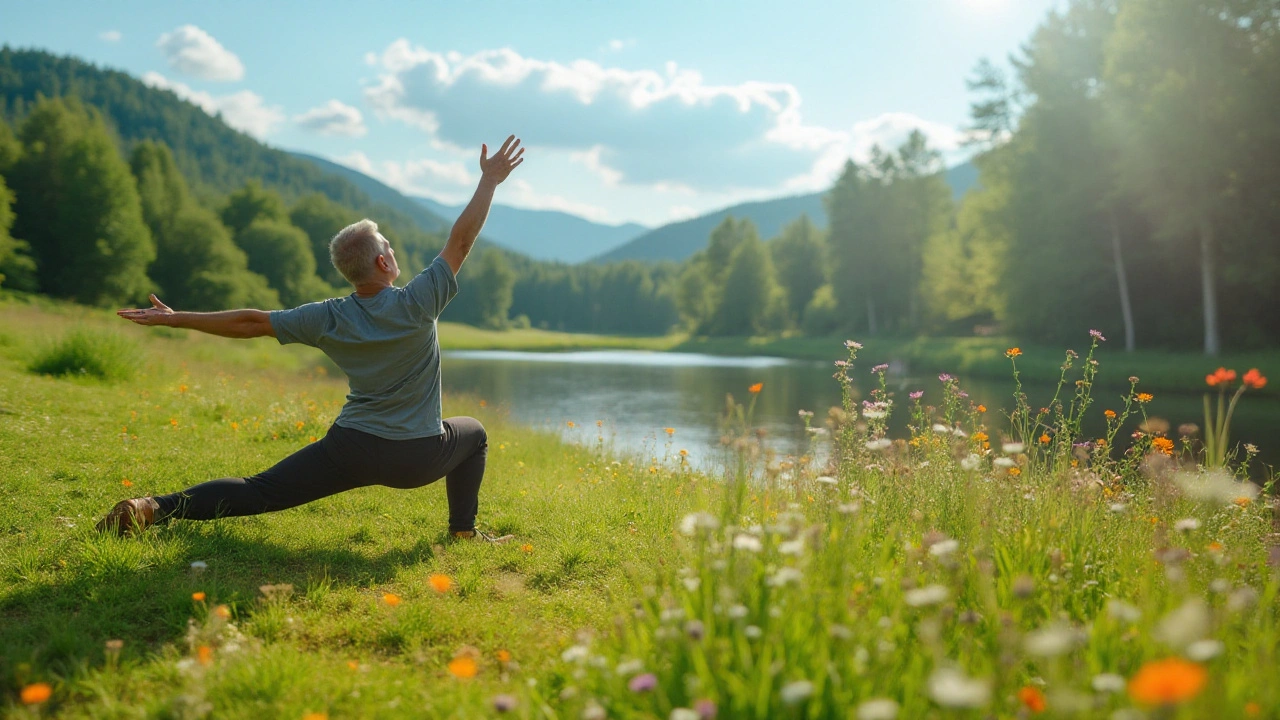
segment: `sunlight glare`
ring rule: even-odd
[[[1008,4],[1008,0],[960,0],[966,9],[976,13],[990,13],[998,11]]]

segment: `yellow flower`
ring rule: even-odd
[[[398,595],[391,593],[385,593],[382,598],[383,602],[391,607],[395,607],[401,604],[402,600]]]
[[[664,432],[669,435],[669,436],[674,434],[675,432],[675,428],[671,427],[666,427],[668,428],[664,428]]]
[[[1147,403],[1151,401],[1154,396],[1149,393],[1137,393],[1136,398],[1137,402],[1142,403]]]
[[[985,442],[989,440],[989,436],[985,432],[979,431],[973,434],[972,437],[975,442]]]
[[[307,714],[303,716],[302,720],[328,720],[328,714],[321,712],[312,712]]]
[[[687,449],[680,449],[679,453],[681,457],[687,457],[688,453]]]
[[[301,429],[305,426],[305,422],[301,421],[297,421],[295,424],[296,429]]]
[[[133,483],[131,481],[127,479],[123,479],[121,482],[122,486],[127,488],[128,487],[132,487]]]
[[[1006,350],[1006,357],[1011,358],[1015,358],[1020,356],[1023,354],[1019,347],[1013,347]]]
[[[474,658],[467,655],[458,655],[451,660],[448,664],[448,671],[457,678],[464,679],[469,679],[475,677],[478,672],[478,665]]]
[[[1200,693],[1207,681],[1207,672],[1202,666],[1177,658],[1169,658],[1164,660],[1148,662],[1140,668],[1138,672],[1129,682],[1128,693],[1134,701],[1147,705],[1172,705],[1190,700]]]
[[[576,427],[575,423],[573,421],[569,421],[566,423],[568,428],[572,429],[572,428]]]
[[[1017,467],[1008,468],[1007,473],[1011,476],[1018,477],[1021,473],[1021,469]]]
[[[440,594],[446,593],[452,586],[453,582],[449,576],[442,574],[434,574],[429,577],[429,583],[434,591]]]
[[[47,683],[39,682],[31,684],[25,686],[21,691],[20,697],[23,704],[30,705],[41,704],[48,700],[52,694],[52,687]]]
[[[180,393],[184,393],[188,390],[188,386],[184,384],[180,384],[182,385],[179,385],[178,390]]]
[[[520,550],[525,553],[532,553],[534,549],[531,544],[526,543],[520,546]]]

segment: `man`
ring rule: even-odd
[[[355,286],[352,295],[279,311],[239,310],[209,313],[175,312],[151,295],[152,308],[119,310],[118,315],[139,324],[186,328],[231,338],[276,337],[281,344],[298,342],[320,348],[348,375],[350,388],[345,405],[324,438],[305,447],[269,469],[251,477],[215,479],[172,494],[122,500],[97,524],[98,530],[130,535],[164,519],[202,520],[283,510],[353,488],[376,484],[404,489],[417,488],[445,477],[451,536],[501,542],[511,537],[491,538],[475,528],[479,490],[485,467],[488,440],[481,424],[468,416],[442,419],[439,353],[435,320],[457,291],[456,277],[484,224],[497,186],[523,161],[520,141],[511,135],[492,158],[483,144],[480,159],[482,176],[474,196],[456,221],[444,248],[435,261],[401,289],[392,285],[400,273],[393,250],[372,221],[365,219],[341,230],[330,243],[331,262]]]

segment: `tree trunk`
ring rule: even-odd
[[[1206,212],[1201,211],[1199,227],[1201,262],[1202,297],[1204,326],[1204,351],[1207,356],[1217,356],[1220,351],[1220,344],[1216,290],[1216,276],[1214,260],[1214,239],[1212,223]]]
[[[1122,254],[1120,230],[1113,210],[1109,216],[1111,225],[1113,254],[1118,286],[1124,329],[1126,352],[1133,352],[1136,347],[1134,324],[1126,271]]]

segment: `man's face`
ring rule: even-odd
[[[393,281],[399,277],[400,271],[393,249],[385,237],[378,233],[379,240],[383,243],[384,249],[383,255],[387,260],[392,274],[391,278]]]

